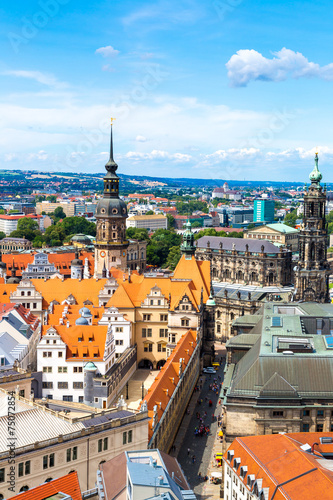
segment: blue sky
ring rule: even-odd
[[[313,165],[314,152],[318,148],[324,181],[333,182],[331,164],[333,160],[332,90],[333,80],[333,8],[330,0],[287,2],[272,0],[209,0],[205,2],[190,0],[142,2],[130,0],[97,1],[59,0],[18,0],[0,11],[1,38],[0,43],[0,168],[87,172],[103,172],[109,146],[109,117],[115,116],[115,155],[121,172],[140,175],[229,179],[306,181]]]

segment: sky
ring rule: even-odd
[[[319,165],[324,181],[333,182],[333,121],[333,4],[328,0],[305,1],[265,0],[160,0],[147,2],[130,0],[15,0],[0,9],[0,169],[11,169],[103,173],[109,150],[110,118],[114,117],[114,150],[120,173],[164,177],[187,177],[225,180],[308,181],[315,152],[319,151]]]

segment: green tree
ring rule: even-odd
[[[195,221],[191,224],[192,228],[197,228],[202,227],[202,223],[201,225],[199,221]]]
[[[185,215],[191,214],[195,211],[201,211],[205,213],[208,213],[208,206],[206,202],[198,201],[193,201],[195,200],[185,203],[182,201],[180,201],[176,203],[176,207],[178,214]]]
[[[41,234],[39,230],[39,227],[37,222],[31,218],[24,217],[24,218],[19,219],[17,226],[17,230],[13,231],[10,235],[12,237],[21,238],[25,238],[31,241],[33,241],[35,237],[39,234]]]
[[[167,222],[168,228],[170,231],[170,229],[175,227],[175,219],[172,215],[168,213],[166,216],[167,218]]]
[[[254,223],[250,223],[247,227],[247,229],[251,229],[255,228],[255,224]]]
[[[58,225],[53,225],[47,228],[44,235],[45,241],[49,246],[57,246],[62,245],[64,240],[66,236],[64,229],[61,224],[56,224]]]
[[[149,235],[147,229],[142,229],[130,227],[126,230],[126,236],[127,238],[136,240],[141,241],[145,240],[148,241],[150,240]]]
[[[295,227],[297,218],[298,218],[296,210],[293,210],[286,214],[284,221],[285,224],[291,226],[291,227]]]
[[[51,203],[56,203],[57,199],[56,195],[49,195],[48,197],[47,195],[46,201],[47,201]]]
[[[53,213],[54,213],[54,216],[59,219],[63,219],[66,218],[66,215],[62,207],[60,206],[56,208]]]
[[[74,217],[66,217],[63,221],[58,223],[56,227],[61,226],[66,236],[66,235],[82,233],[83,234],[94,236],[96,235],[96,225],[92,222],[88,221],[85,217],[78,217],[72,216]]]
[[[225,232],[224,231],[218,232],[215,229],[211,228],[207,228],[200,231],[194,235],[194,239],[197,240],[202,237],[205,236],[227,236]]]
[[[146,212],[145,215],[154,215],[154,211],[152,210],[150,210]]]
[[[167,259],[166,264],[166,265],[170,270],[174,270],[178,263],[181,257],[180,246],[174,246],[170,248]]]
[[[0,231],[0,240],[1,240],[6,237],[6,234],[4,232]]]

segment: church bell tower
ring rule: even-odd
[[[330,273],[327,258],[327,235],[325,215],[326,195],[326,187],[323,188],[320,183],[322,175],[318,168],[318,153],[315,154],[315,166],[309,177],[311,184],[304,194],[304,215],[303,222],[299,238],[299,261],[295,273],[295,283],[294,300],[321,302],[330,302],[329,297],[328,278]]]
[[[104,188],[103,197],[98,201],[95,214],[96,218],[95,268],[95,278],[107,277],[111,267],[116,267],[125,270],[127,263],[127,248],[129,243],[126,237],[126,218],[128,217],[126,203],[119,198],[119,178],[116,173],[118,166],[114,160],[113,155],[113,138],[112,119],[111,122],[110,157],[105,167],[107,172],[104,178]]]

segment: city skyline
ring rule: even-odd
[[[115,116],[115,157],[120,173],[138,175],[268,181],[306,181],[313,166],[314,152],[318,150],[324,181],[333,182],[329,167],[332,160],[330,91],[333,78],[333,63],[329,50],[332,34],[329,12],[332,8],[327,0],[315,6],[310,2],[297,3],[258,1],[255,6],[241,0],[214,1],[204,5],[196,1],[141,3],[133,1],[117,2],[93,1],[89,6],[66,0],[43,0],[26,4],[21,1],[3,11],[1,25],[4,36],[1,42],[2,56],[0,65],[2,98],[0,104],[2,111],[0,169],[34,169],[48,171],[102,172],[108,157],[109,117]]]

